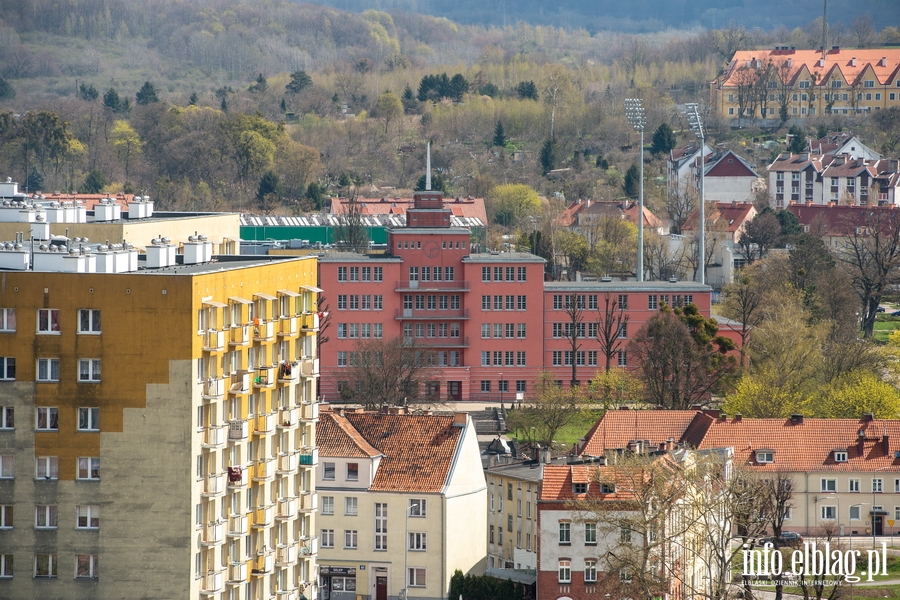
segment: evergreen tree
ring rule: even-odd
[[[432,175],[431,190],[447,193],[446,183],[442,176],[438,174],[439,175]],[[422,175],[417,181],[415,187],[415,191],[425,191],[426,180],[426,176]]]
[[[153,103],[160,101],[159,100],[155,86],[147,80],[145,82],[136,95],[136,101],[138,105],[147,105]]]
[[[0,78],[0,100],[9,99],[13,99],[16,94],[15,90],[9,82],[2,78]]]
[[[300,70],[291,74],[291,80],[287,85],[285,90],[289,93],[296,94],[301,92],[305,88],[312,86],[313,83],[311,77],[304,71]]]
[[[537,101],[539,98],[537,88],[532,80],[520,82],[515,89],[520,99],[529,99]]]
[[[790,135],[788,146],[789,151],[796,154],[804,152],[807,147],[806,137],[802,129],[798,126],[791,126],[787,135]]]
[[[555,169],[557,165],[557,146],[554,138],[548,138],[543,145],[540,151],[539,158],[544,174]]]
[[[44,176],[38,171],[36,166],[32,166],[30,173],[26,176],[25,183],[25,189],[30,192],[34,192],[43,190],[45,181],[44,180]]]
[[[638,165],[633,163],[627,171],[624,177],[623,189],[626,195],[631,198],[636,198],[639,194],[639,186],[640,174]]]
[[[106,187],[107,183],[105,175],[99,170],[93,170],[87,175],[83,184],[79,189],[79,193],[93,194],[100,193]]]
[[[192,93],[189,99],[189,105],[191,106],[195,106],[198,104],[199,98],[196,92],[192,92]]]
[[[663,122],[653,134],[652,141],[651,152],[656,155],[670,152],[676,145],[677,141],[674,132],[667,123]]]
[[[495,129],[493,141],[493,146],[505,147],[507,141],[502,123],[500,120],[498,120]]]
[[[255,83],[251,84],[248,88],[248,91],[255,93],[262,93],[266,91],[268,87],[266,78],[261,72],[256,79]]]
[[[449,80],[448,95],[455,101],[460,102],[465,94],[468,93],[470,85],[468,81],[460,74],[456,74]]]
[[[322,209],[323,192],[320,186],[315,182],[311,182],[307,187],[306,195],[314,204],[317,210]]]
[[[118,93],[114,88],[110,88],[103,96],[103,105],[108,108],[114,112],[119,112],[120,107],[122,103],[120,97]]]
[[[87,101],[95,101],[99,97],[99,93],[95,86],[91,85],[88,86],[83,83],[81,83],[79,87],[78,96],[81,99]]]
[[[228,111],[228,107],[227,103],[226,98],[227,97],[223,96],[221,101],[220,108],[223,112],[227,112]]]
[[[278,175],[272,171],[267,171],[261,178],[259,183],[256,197],[260,210],[265,213],[271,212],[275,207],[277,203],[280,203],[283,197],[283,189]]]
[[[281,101],[280,106],[282,114],[287,112],[286,103],[284,98],[282,98]]]

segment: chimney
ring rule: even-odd
[[[865,422],[870,422],[874,420],[874,417],[873,413],[864,413],[862,416],[862,421]]]
[[[819,68],[823,68],[825,65],[825,60],[824,58],[820,58],[818,62],[818,66]]]
[[[736,422],[741,422],[742,420],[742,415],[741,413],[737,413],[734,418],[733,421]]]
[[[805,162],[809,160],[809,156],[810,156],[808,152],[803,152],[798,155],[800,161]]]
[[[880,67],[886,67],[887,65],[886,57],[882,57],[878,63]]]
[[[854,56],[850,61],[850,66],[852,67],[856,67],[856,59]]]
[[[884,453],[887,455],[890,453],[889,436],[885,434],[882,439],[883,449]]]
[[[453,425],[455,427],[465,427],[467,423],[467,419],[468,417],[467,413],[463,412],[458,412],[454,414]]]
[[[803,415],[801,414],[792,414],[790,418],[791,422],[792,425],[796,425],[804,423],[803,422]]]

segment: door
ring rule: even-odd
[[[447,381],[448,390],[448,394],[451,401],[458,402],[461,400],[461,381]]]
[[[375,600],[387,600],[387,576],[376,576],[376,596]]]
[[[873,519],[874,535],[877,536],[883,536],[883,516],[879,515],[873,515]]]

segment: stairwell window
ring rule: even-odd
[[[79,309],[78,332],[80,334],[97,334],[101,333],[101,327],[100,310],[92,309]]]
[[[101,378],[101,359],[79,359],[79,382],[87,382],[92,383],[99,382]]]
[[[38,309],[37,322],[37,333],[42,334],[60,334],[59,309]]]

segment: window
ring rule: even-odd
[[[378,282],[383,281],[383,267],[374,267],[374,281]]]
[[[38,358],[37,373],[37,382],[54,382],[59,381],[59,359],[55,358]]]
[[[626,572],[622,571],[624,572],[620,572],[620,581],[623,583],[631,583],[632,581],[632,576],[630,573]]]
[[[409,549],[414,550],[420,552],[424,552],[427,548],[425,537],[425,533],[421,533],[416,531],[409,531]]]
[[[562,366],[562,351],[553,350],[552,353],[552,366]]]
[[[36,479],[41,480],[54,480],[58,479],[58,457],[54,456],[38,456],[36,459]]]
[[[850,479],[849,482],[849,487],[848,491],[851,492],[859,492],[860,490],[860,480],[858,479]]]
[[[0,308],[0,331],[7,332],[12,332],[16,331],[16,308]]]
[[[58,525],[57,505],[35,505],[35,528],[40,529],[55,529]]]
[[[100,457],[78,457],[78,480],[100,480]]]
[[[850,506],[849,511],[849,520],[860,520],[860,508],[859,504],[854,506]]]
[[[344,514],[347,516],[356,516],[358,513],[358,499],[355,497],[345,497],[345,509]]]
[[[525,282],[527,279],[527,268],[525,267],[518,267],[517,270],[517,280],[520,282]]]
[[[558,565],[558,579],[559,583],[571,583],[571,561],[567,559],[560,559]]]
[[[346,481],[359,481],[359,468],[358,463],[347,463],[347,472]]]
[[[627,367],[627,351],[618,351],[617,356],[617,365],[620,367]]]
[[[0,505],[0,529],[13,529],[13,520],[14,510],[12,505]]]
[[[78,333],[83,334],[89,333],[92,334],[101,332],[101,328],[100,311],[93,309],[79,309]]]
[[[15,380],[16,374],[16,359],[13,357],[0,357],[0,380]]]
[[[347,295],[343,294],[339,294],[341,295],[338,295],[338,309],[341,310],[346,310],[347,308]]]
[[[526,338],[526,323],[518,323],[516,329],[516,337],[520,339]]]
[[[835,462],[847,462],[848,458],[847,452],[843,451],[836,451],[835,450],[834,455]]]
[[[491,297],[488,295],[482,295],[482,310],[490,310],[491,308]]]
[[[836,479],[821,479],[821,491],[826,492],[832,492],[836,491]]]
[[[41,431],[54,431],[58,430],[58,409],[55,407],[38,407],[36,410],[36,430]]]
[[[322,496],[322,515],[334,515],[334,496]]]
[[[490,267],[482,267],[482,282],[487,282],[491,281],[491,271]]]
[[[516,366],[526,366],[526,351],[516,351]]]
[[[5,429],[14,429],[14,407],[4,406],[0,406],[0,430]]]
[[[408,569],[408,587],[426,587],[426,568],[416,568],[412,567]]]
[[[632,531],[628,528],[621,528],[620,533],[620,543],[627,544],[631,543],[632,535]]]
[[[774,453],[771,451],[756,451],[756,460],[758,464],[774,463]]]
[[[597,580],[597,569],[595,560],[585,560],[584,579],[585,583],[595,583]]]
[[[335,462],[324,462],[323,473],[323,480],[335,481]]]
[[[648,310],[657,310],[658,306],[657,296],[655,295],[649,295],[648,298]]]
[[[417,267],[410,267],[409,270],[409,279],[411,282],[414,281],[418,281],[419,277],[419,268]]]
[[[343,281],[347,281],[347,267],[338,267],[338,281],[343,282]]]
[[[374,549],[377,551],[387,551],[387,509],[388,505],[385,503],[375,503],[375,542]]]
[[[80,505],[76,507],[76,528],[81,529],[99,529],[100,511],[100,507],[96,505]]]
[[[583,494],[587,493],[588,489],[588,483],[573,483],[572,490],[574,494]]]
[[[508,513],[507,518],[507,531],[511,533],[513,526],[513,515]]]
[[[584,531],[586,545],[597,545],[597,527],[596,523],[585,523],[585,533]]]
[[[359,267],[350,267],[350,281],[359,281]]]
[[[57,578],[57,555],[53,554],[34,554],[34,578]]]
[[[83,407],[78,409],[78,429],[81,431],[99,431],[100,427],[99,418],[99,408],[93,407]]]
[[[626,295],[619,295],[618,298],[618,309],[621,310],[627,310],[628,306],[628,296]]]
[[[98,555],[84,555],[80,554],[76,556],[76,579],[98,579]]]
[[[409,517],[426,517],[426,499],[409,499]]]
[[[517,295],[517,310],[523,310],[521,311],[527,310],[527,296],[523,295]]]
[[[526,380],[516,380],[516,392],[525,392],[526,390]]]
[[[323,548],[334,548],[334,529],[321,529],[321,544]]]
[[[874,80],[866,80],[862,83],[864,83],[864,88],[874,88]]]
[[[38,309],[37,326],[37,333],[43,334],[60,333],[59,313],[59,309]]]
[[[567,545],[571,543],[571,537],[570,539],[571,529],[571,522],[564,522],[560,521],[559,524],[559,541],[560,545]]]
[[[12,455],[0,455],[0,479],[10,479],[14,478],[15,470],[15,457]]]
[[[344,549],[356,549],[358,542],[358,534],[357,530],[344,530]]]
[[[554,295],[553,298],[553,306],[554,310],[560,310],[563,308],[563,304],[562,295]]]
[[[481,383],[480,387],[482,392],[490,392],[491,390],[491,381],[489,380],[482,380]]]
[[[619,328],[618,334],[618,338],[626,338],[628,337],[627,330],[627,323],[622,323]]]
[[[873,478],[872,483],[872,493],[881,493],[883,490],[883,480],[880,478]]]
[[[835,506],[821,506],[821,520],[832,520],[836,519],[837,511]]]

